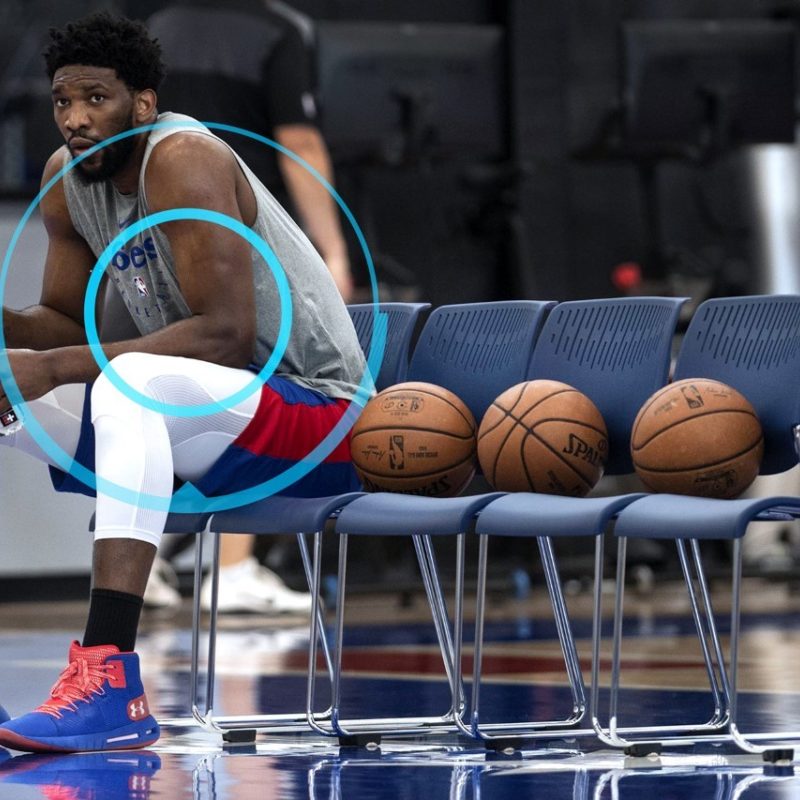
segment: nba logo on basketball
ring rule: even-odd
[[[697,387],[691,384],[686,386],[681,387],[681,391],[690,409],[696,409],[704,406],[704,402],[701,394]]]
[[[393,435],[390,437],[389,456],[389,466],[391,470],[401,470],[405,468],[404,457],[404,437],[401,435]]]
[[[134,285],[141,296],[147,297],[149,294],[147,287],[144,280],[141,276],[134,276],[133,281]]]

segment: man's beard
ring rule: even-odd
[[[102,148],[96,155],[100,160],[98,166],[89,166],[85,160],[76,165],[76,169],[84,180],[88,182],[98,182],[106,180],[114,176],[127,162],[135,147],[135,135],[130,135]],[[126,124],[109,137],[131,130],[133,126],[129,119]]]

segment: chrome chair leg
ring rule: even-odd
[[[590,686],[589,714],[592,727],[596,735],[602,739],[603,729],[599,719],[600,661],[601,657],[600,648],[602,633],[603,585],[604,573],[604,535],[596,536],[595,552],[594,595],[592,622],[592,648]]]
[[[781,731],[758,734],[744,734],[739,727],[738,675],[741,617],[742,539],[734,539],[733,559],[731,625],[730,642],[730,723],[729,728],[731,736],[736,745],[746,752],[763,755],[765,760],[774,761],[780,759],[793,760],[795,750],[800,744],[800,731]]]
[[[369,735],[403,735],[453,732],[456,728],[452,706],[444,715],[432,717],[363,718],[343,720],[341,713],[342,660],[344,629],[348,534],[341,533],[339,544],[338,577],[336,615],[332,652],[333,677],[332,681],[330,725],[326,724],[311,710],[316,691],[316,676],[317,638],[314,634],[321,624],[316,613],[319,602],[319,589],[321,582],[321,534],[316,534],[312,574],[314,608],[312,612],[312,640],[310,648],[306,711],[308,722],[315,731],[324,735],[345,738]],[[426,536],[413,536],[423,582],[431,609],[448,681],[448,686],[452,688],[457,680],[453,661],[455,648],[439,581],[432,546],[425,542]]]
[[[218,567],[219,561],[220,535],[213,532],[214,546],[212,564],[212,585],[208,643],[205,695],[201,701],[199,684],[200,662],[200,647],[199,643],[202,619],[200,588],[203,577],[203,551],[204,531],[195,535],[195,556],[194,577],[190,688],[193,718],[207,730],[219,733],[224,732],[214,719],[213,710],[215,682],[216,638],[217,611],[219,579]]]
[[[563,723],[568,727],[578,725],[586,713],[586,692],[575,642],[570,624],[554,554],[551,537],[537,537],[548,590],[554,613],[560,643],[569,680],[573,701],[573,714]]]
[[[454,644],[448,616],[446,603],[440,583],[436,578],[438,571],[432,542],[430,535],[416,535],[412,537],[429,605],[431,609],[436,632],[443,658],[443,662],[448,681],[452,687],[457,672],[454,667]],[[449,715],[463,714],[465,704],[463,687],[459,686],[455,701],[450,710]]]
[[[488,535],[479,535],[479,544],[475,621],[474,656],[470,713],[470,726],[458,725],[462,731],[485,742],[552,737],[561,733],[572,736],[593,734],[591,730],[580,731],[575,730],[585,716],[587,704],[586,692],[574,639],[569,622],[551,539],[547,537],[537,537],[547,586],[572,697],[572,713],[563,719],[517,723],[480,723],[480,696],[485,623],[486,590],[488,566]],[[463,623],[463,601],[459,606],[457,626]],[[461,577],[460,590],[463,595],[463,568],[456,572]],[[457,654],[456,663],[460,660]]]
[[[453,674],[451,678],[451,708],[456,709],[464,700],[463,677],[463,648],[465,560],[466,538],[465,534],[460,534],[457,539],[455,578],[454,637]],[[461,712],[455,714],[454,718],[457,728],[468,737],[473,735],[472,729],[463,720],[464,709],[462,706]]]
[[[296,713],[242,715],[218,717],[214,715],[218,621],[220,533],[213,532],[213,548],[211,572],[211,603],[208,626],[206,684],[203,698],[200,694],[200,642],[202,615],[199,588],[202,582],[203,554],[203,534],[197,534],[194,579],[192,647],[190,685],[193,717],[207,730],[225,735],[228,731],[243,730],[252,730],[254,734],[260,730],[275,732],[299,733],[308,731],[307,715],[304,710]],[[333,679],[333,669],[330,658],[330,649],[321,620],[322,610],[317,603],[316,612],[319,623],[310,635],[320,635],[329,675]],[[304,534],[297,534],[307,579],[311,578],[309,558]],[[317,715],[321,719],[330,718],[330,709]]]
[[[703,600],[705,620],[701,614],[684,541],[678,539],[676,543],[680,562],[686,585],[695,626],[702,651],[714,703],[714,713],[708,723],[710,727],[719,728],[727,723],[727,712],[729,700],[727,693],[727,677],[723,658],[719,658],[720,651],[714,650],[719,661],[715,664],[707,642],[711,636],[710,628],[715,630],[709,594],[705,580],[696,540],[691,540],[694,545],[692,552],[695,571]]]
[[[324,611],[320,603],[316,613],[318,620],[318,628],[320,632],[320,640],[330,680],[332,680],[333,675],[333,667],[330,649],[324,626]],[[313,581],[313,571],[305,533],[296,534],[300,551],[304,573],[309,590],[312,591]]]
[[[318,532],[314,534],[314,553],[312,563],[312,577],[310,582],[312,598],[312,608],[310,626],[309,649],[309,658],[307,674],[306,705],[306,719],[310,728],[316,732],[325,735],[329,735],[329,729],[322,727],[313,709],[316,691],[317,656],[318,652],[317,643],[324,628],[324,620],[322,616],[320,599],[322,558],[322,533]],[[326,722],[330,720],[330,705],[325,715]],[[329,660],[329,666],[334,667]]]
[[[728,739],[729,711],[731,692],[699,550],[697,543],[693,541],[692,552],[695,574],[693,579],[684,541],[676,540],[679,558],[708,678],[714,705],[712,716],[706,723],[674,725],[620,727],[618,717],[619,693],[627,544],[626,537],[619,537],[612,646],[611,680],[609,694],[608,726],[604,728],[597,713],[599,688],[595,688],[598,677],[600,619],[597,607],[595,611],[592,680],[593,725],[598,736],[605,744],[626,749],[634,748],[643,752],[648,745],[658,748],[663,745],[688,746],[700,739],[707,741]],[[695,583],[696,579],[702,601],[702,614]],[[596,607],[602,601],[596,596]]]
[[[488,536],[480,536],[476,595],[475,624],[471,702],[470,707],[471,733],[474,737],[479,738],[480,696],[484,633],[485,625],[485,607],[488,557]]]

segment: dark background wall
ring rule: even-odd
[[[291,5],[319,23],[358,21],[500,25],[504,31],[503,154],[485,163],[460,159],[424,159],[402,164],[352,163],[334,149],[339,188],[363,225],[388,291],[413,292],[435,304],[510,297],[573,298],[616,294],[610,273],[620,262],[641,262],[647,279],[677,273],[718,294],[752,289],[753,264],[740,158],[737,152],[707,165],[668,160],[658,166],[656,185],[663,227],[663,265],[649,259],[644,200],[636,162],[608,152],[606,137],[619,96],[618,27],[622,19],[792,17],[800,4],[773,0],[384,0],[293,0]],[[60,143],[50,118],[47,81],[42,79],[38,56],[46,24],[59,24],[92,8],[110,7],[144,19],[164,4],[163,0],[61,3],[56,0],[4,0],[0,5],[0,129],[6,145],[0,164],[0,182],[7,195],[28,195],[35,191],[44,157]],[[363,284],[366,275],[355,248],[353,256]],[[651,284],[656,291],[671,290],[663,281]]]
[[[377,178],[370,194],[376,219],[376,244],[415,273],[423,295],[435,303],[476,300],[488,297],[549,297],[560,299],[618,294],[610,275],[615,265],[631,261],[643,265],[645,290],[699,292],[721,294],[755,290],[750,221],[740,150],[704,165],[668,159],[658,164],[652,201],[658,203],[662,242],[659,264],[650,255],[647,207],[639,164],[609,152],[602,142],[619,101],[619,24],[624,19],[736,19],[793,18],[800,4],[749,0],[511,0],[504,2],[358,2],[354,0],[297,0],[296,6],[318,20],[374,19],[500,24],[506,30],[508,165],[511,183],[504,192],[465,187],[464,171],[440,164],[435,178],[406,172]],[[408,199],[436,196],[434,212]]]

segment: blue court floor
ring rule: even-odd
[[[24,755],[0,750],[0,798],[44,798],[48,800],[182,798],[241,800],[276,798],[474,800],[492,798],[690,798],[800,798],[800,774],[790,762],[770,765],[721,743],[687,749],[667,749],[659,756],[634,758],[600,745],[593,737],[539,743],[529,749],[493,752],[453,734],[431,739],[385,739],[375,748],[348,748],[331,739],[308,735],[259,736],[255,744],[229,744],[189,723],[189,616],[186,607],[173,617],[147,615],[138,646],[151,708],[165,727],[160,742],[145,751],[48,756]],[[354,598],[348,612],[344,709],[349,715],[436,714],[446,710],[448,695],[440,659],[421,598],[404,608],[390,595]],[[658,723],[688,716],[701,722],[711,713],[708,691],[703,689],[704,672],[687,612],[674,586],[659,593],[632,599],[626,620],[620,724]],[[529,713],[560,715],[570,704],[553,623],[547,619],[544,597],[534,594],[528,601],[494,601],[490,607],[482,704],[491,720],[522,720]],[[219,636],[217,714],[234,714],[301,710],[304,706],[307,635],[301,620],[226,619]],[[795,729],[800,715],[800,616],[794,591],[783,583],[746,583],[751,610],[746,616],[742,658],[743,710],[748,729],[761,730],[772,725]],[[42,702],[64,663],[68,642],[80,635],[83,603],[0,605],[0,702],[14,715]],[[590,598],[584,595],[568,599],[588,680]]]

